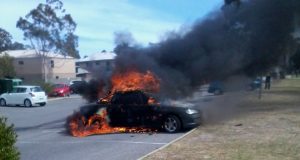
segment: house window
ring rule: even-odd
[[[106,70],[110,70],[110,61],[107,61],[106,64]]]
[[[54,61],[52,60],[51,59],[50,64],[51,68],[54,68]]]
[[[20,65],[24,65],[24,61],[18,61],[19,66]]]
[[[97,61],[97,62],[94,63],[97,65],[99,65],[101,63]]]

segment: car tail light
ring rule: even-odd
[[[35,97],[36,96],[32,93],[29,93],[31,97]]]

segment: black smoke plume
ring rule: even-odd
[[[122,72],[132,68],[142,71],[151,70],[161,79],[161,94],[167,97],[175,98],[191,94],[197,87],[205,82],[215,80],[222,80],[235,75],[243,75],[254,76],[265,73],[278,64],[287,51],[289,44],[294,41],[291,33],[294,31],[295,21],[295,17],[300,11],[300,4],[298,0],[257,0],[231,1],[229,0],[218,10],[211,13],[203,20],[195,23],[188,33],[175,32],[164,40],[148,47],[137,47],[124,43],[117,45],[115,51],[117,52],[115,72]],[[239,7],[234,3],[230,2],[237,2]]]

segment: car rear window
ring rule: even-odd
[[[43,92],[42,88],[40,87],[32,87],[34,88],[30,88],[31,92]]]

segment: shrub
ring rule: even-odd
[[[19,155],[20,155],[19,151],[17,149],[14,145],[16,143],[17,137],[17,136],[13,128],[13,125],[8,126],[6,123],[8,118],[0,117],[0,160],[16,160],[20,159]]]
[[[45,92],[47,95],[52,92],[53,88],[53,85],[50,83],[40,82],[39,84]]]

